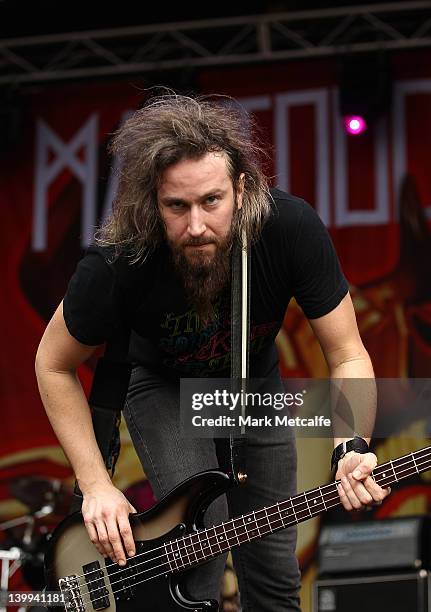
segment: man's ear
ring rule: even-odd
[[[245,174],[243,173],[242,172],[238,178],[236,186],[236,192],[237,208],[240,209],[242,208],[243,197],[245,184]]]

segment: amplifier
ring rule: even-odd
[[[428,517],[420,516],[416,517],[403,517],[337,525],[325,526],[321,529],[319,539],[318,562],[319,575],[326,574],[342,574],[350,572],[360,572],[381,571],[397,569],[410,569],[429,568],[431,541]]]
[[[312,612],[365,612],[381,612],[386,609],[392,612],[427,612],[431,611],[430,585],[430,577],[428,572],[423,569],[416,572],[385,575],[327,579],[323,580],[319,579],[314,583],[312,608]]]

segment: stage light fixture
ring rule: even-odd
[[[391,102],[392,86],[392,79],[390,58],[386,52],[353,55],[344,57],[339,66],[339,107],[345,129],[350,134],[356,135],[371,127],[374,122],[389,111]]]
[[[345,131],[349,134],[353,135],[357,135],[363,133],[367,129],[367,125],[365,119],[359,115],[354,115],[352,116],[348,116],[344,117],[344,123]]]

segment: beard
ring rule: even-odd
[[[207,323],[215,318],[215,303],[230,280],[230,256],[235,232],[231,229],[227,237],[223,239],[191,238],[181,245],[177,245],[169,242],[172,253],[174,268],[181,279],[187,300],[193,305],[202,322]],[[193,250],[193,246],[197,247],[211,242],[215,247],[215,252],[211,254],[199,249]],[[189,250],[189,256],[184,252]]]

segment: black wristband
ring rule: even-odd
[[[344,457],[346,453],[350,451],[354,451],[363,454],[369,452],[369,447],[366,441],[362,437],[356,436],[352,439],[341,443],[335,447],[332,454],[331,463],[331,471],[338,465],[338,461]]]

